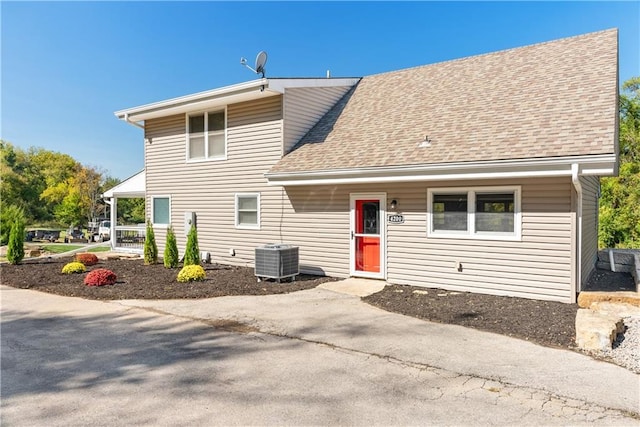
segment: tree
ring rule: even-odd
[[[640,248],[640,96],[640,77],[635,77],[623,83],[620,98],[620,123],[619,134],[620,168],[618,177],[601,178],[601,194],[599,224],[599,247]]]
[[[165,248],[163,256],[164,266],[166,268],[174,268],[178,266],[179,260],[178,250],[177,246],[176,237],[174,232],[171,226],[167,227],[166,240]]]
[[[24,246],[25,230],[24,217],[18,217],[12,222],[10,232],[7,253],[7,259],[12,264],[19,264],[24,257]]]
[[[143,250],[144,254],[144,265],[156,264],[158,256],[158,251],[153,228],[151,224],[150,220],[147,220],[145,241]]]
[[[187,238],[186,248],[184,258],[184,266],[191,265],[200,265],[200,257],[198,243],[197,235],[197,231],[196,226],[192,224],[189,232]]]
[[[8,205],[8,206],[3,203],[4,207],[0,211],[0,245],[5,245],[9,243],[10,232],[12,228],[13,223],[20,220],[24,221],[25,214],[24,213],[24,209],[15,205]]]

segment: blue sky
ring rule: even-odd
[[[244,55],[251,65],[260,49],[268,51],[267,77],[323,77],[329,68],[333,77],[367,75],[531,44],[615,27],[619,29],[620,82],[640,74],[640,2],[200,2],[1,2],[1,138],[23,148],[34,146],[69,154],[84,164],[99,167],[121,180],[143,169],[143,131],[116,119],[113,111],[254,79],[255,75],[238,63]]]

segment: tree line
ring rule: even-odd
[[[0,201],[1,205],[0,220],[0,239],[4,245],[8,240],[10,225],[13,220],[19,217],[29,226],[37,226],[63,228],[74,226],[84,227],[89,222],[108,215],[106,204],[100,195],[120,182],[99,168],[82,164],[69,155],[34,147],[24,150],[8,142],[0,140]],[[118,221],[124,223],[141,223],[145,222],[144,199],[121,199],[118,204]]]

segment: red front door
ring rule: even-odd
[[[354,261],[355,263],[354,268],[355,272],[361,272],[380,273],[381,235],[380,200],[355,200],[355,220],[353,237],[355,241],[354,249],[355,251]]]

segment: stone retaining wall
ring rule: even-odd
[[[605,249],[598,252],[597,268],[607,270],[611,270],[610,258],[609,251],[613,252],[614,263],[616,272],[627,272],[631,274],[636,285],[636,289],[640,289],[638,285],[640,282],[640,250],[634,249]]]

